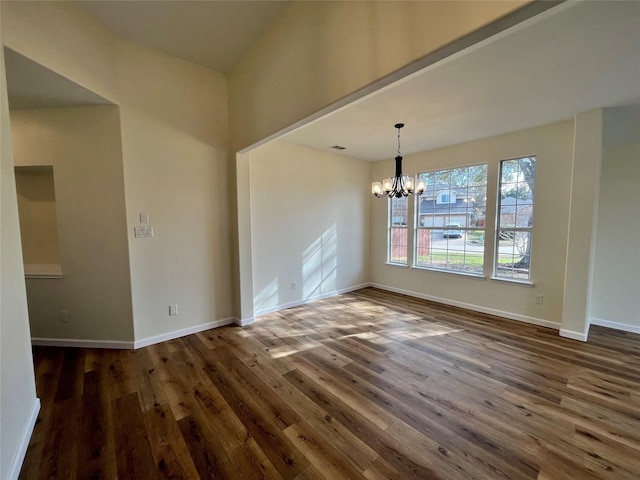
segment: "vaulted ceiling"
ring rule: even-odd
[[[594,108],[640,103],[640,2],[585,1],[564,3],[458,53],[435,63],[393,84],[285,135],[283,140],[370,161],[391,158],[395,155],[395,123],[404,122],[406,126],[402,133],[403,154],[408,154],[572,118],[577,113]],[[290,2],[266,1],[203,2],[187,1],[113,1],[109,2],[80,2],[85,10],[118,35],[221,72],[226,72],[278,17]],[[101,104],[104,100],[79,86],[9,51],[6,60],[11,108],[38,106],[37,90],[49,96],[41,106],[56,106],[56,99],[62,104]],[[340,152],[329,149],[335,143],[347,148]]]

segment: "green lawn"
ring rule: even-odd
[[[484,255],[477,253],[452,253],[436,252],[426,256],[418,256],[418,265],[423,264],[446,265],[465,265],[469,267],[479,267],[483,266],[484,260]],[[515,263],[511,258],[505,257],[501,257],[497,260],[499,264],[508,264]]]

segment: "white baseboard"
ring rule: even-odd
[[[303,299],[255,311],[255,317],[298,306],[314,302],[319,300],[329,298],[341,294],[361,289],[372,285],[369,283],[365,283],[345,288]]]
[[[561,328],[559,333],[562,337],[580,341],[585,342],[587,341],[588,334],[586,333],[580,332],[564,329]]]
[[[239,324],[234,317],[206,323],[169,332],[162,334],[141,339],[132,342],[128,341],[90,340],[82,339],[32,338],[32,345],[41,346],[67,347],[90,348],[119,349],[136,349],[189,335],[214,328],[232,324]],[[242,326],[248,325],[250,323],[243,323]]]
[[[31,413],[23,431],[23,434],[20,442],[19,447],[13,460],[9,475],[8,480],[17,480],[19,476],[29,444],[37,419],[41,406],[40,398],[35,398],[33,402]]]
[[[85,348],[123,349],[134,349],[134,342],[128,341],[93,340],[81,339],[49,338],[32,337],[31,341],[34,346],[72,347]]]
[[[592,317],[590,320],[590,324],[594,325],[610,328],[627,332],[632,333],[640,334],[640,326],[629,325],[602,319]]]
[[[244,327],[255,323],[255,317],[248,317],[250,318],[240,319],[235,319],[235,324],[241,327]]]
[[[392,292],[439,303],[497,316],[509,319],[554,329],[560,331],[560,324],[546,320],[485,307],[429,295],[417,292],[409,291],[380,284],[372,283],[369,286]]]
[[[232,317],[229,318],[205,323],[177,330],[154,336],[134,341],[133,348],[137,349],[155,344],[189,335],[211,329],[232,324],[237,323],[236,319]]]

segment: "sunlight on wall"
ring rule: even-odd
[[[302,253],[302,269],[303,297],[306,299],[328,292],[333,292],[336,288],[337,264],[337,229],[335,223],[328,229]]]
[[[258,294],[255,298],[254,305],[254,311],[261,311],[267,309],[271,307],[275,307],[279,305],[279,289],[278,284],[280,279],[276,276],[273,280],[266,285]]]

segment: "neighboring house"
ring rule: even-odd
[[[419,225],[423,227],[443,227],[448,224],[458,223],[463,227],[478,225],[479,220],[484,218],[484,202],[478,202],[474,193],[465,188],[451,187],[445,184],[435,184],[433,185],[428,185],[424,194],[420,197],[419,218]]]
[[[532,218],[533,210],[533,198],[521,199],[510,197],[506,197],[501,200],[500,209],[501,225],[506,226],[528,227]]]

